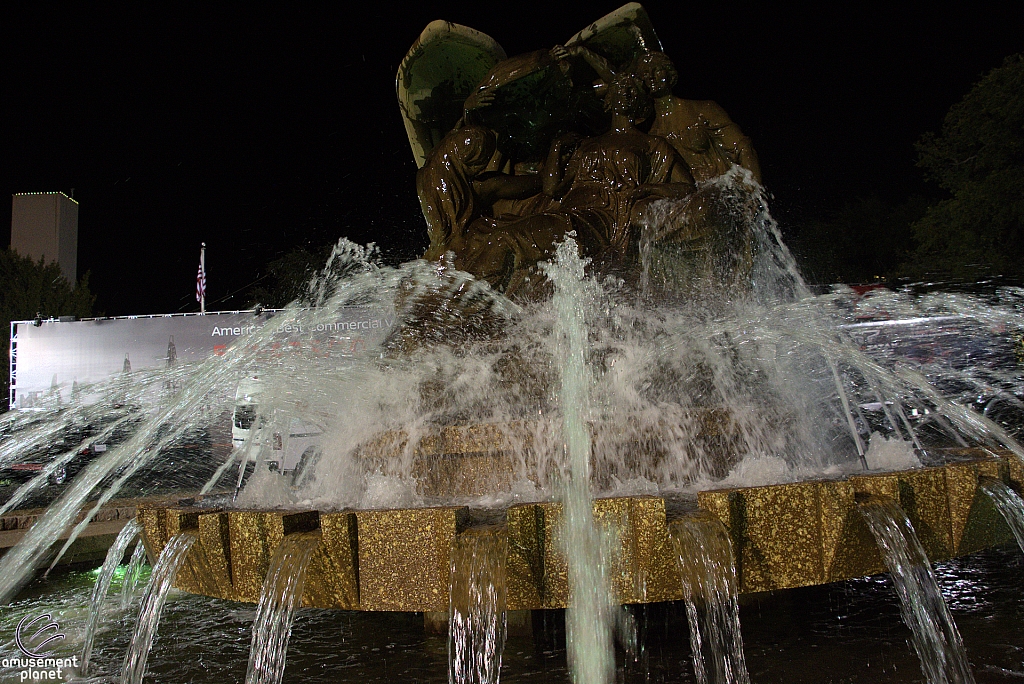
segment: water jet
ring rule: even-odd
[[[287,349],[269,328],[184,373],[181,394],[159,406],[126,443],[93,463],[2,568],[17,585],[82,507],[107,500],[209,414],[210,397],[235,397],[240,379],[258,372],[263,388],[253,426],[236,456],[238,468],[207,468],[215,476],[186,488],[179,502],[139,506],[137,518],[155,579],[122,677],[139,682],[168,586],[233,604],[259,604],[248,681],[280,681],[294,606],[334,611],[445,615],[452,630],[446,656],[454,681],[498,681],[508,616],[519,611],[567,611],[568,663],[578,682],[615,678],[615,633],[630,629],[618,606],[691,602],[695,637],[701,612],[729,650],[698,662],[732,681],[747,681],[735,596],[822,585],[881,573],[887,568],[861,511],[869,499],[899,504],[932,564],[1004,543],[1011,533],[982,490],[993,480],[1018,490],[1024,485],[1024,453],[1006,427],[969,407],[963,396],[1013,394],[1016,370],[908,362],[902,350],[863,343],[845,290],[815,295],[803,282],[768,212],[753,147],[720,108],[675,98],[658,38],[641,7],[631,3],[554,48],[509,58],[491,38],[445,21],[429,25],[398,71],[399,101],[419,168],[417,186],[432,243],[423,260],[391,269],[344,241],[302,301],[277,314],[281,323],[315,329],[347,306],[377,307],[399,321],[387,340],[373,349]],[[947,316],[1020,331],[1019,291],[995,305],[966,298],[876,292],[896,321]],[[734,575],[718,607],[687,573],[694,551],[679,539],[696,525],[715,529],[721,558],[733,557]],[[316,425],[320,448],[299,475],[273,471],[294,421]],[[705,120],[702,154],[679,116]],[[440,75],[427,66],[459,55],[470,66]],[[697,653],[722,651],[698,639]]]

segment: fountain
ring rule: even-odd
[[[104,503],[120,492],[165,497],[139,504],[137,518],[154,572],[121,677],[140,683],[168,588],[258,607],[246,681],[281,681],[294,608],[423,613],[426,625],[450,629],[447,657],[452,682],[498,681],[506,629],[565,608],[568,665],[576,682],[611,682],[615,677],[615,638],[629,645],[637,627],[619,608],[686,600],[699,681],[748,681],[738,617],[739,595],[820,585],[884,572],[875,517],[862,517],[866,499],[900,506],[931,563],[1002,544],[1012,536],[983,491],[989,481],[1024,487],[1024,453],[1005,424],[970,407],[977,396],[1014,398],[1020,383],[1005,367],[907,361],[897,326],[857,318],[850,302],[886,310],[893,321],[946,317],[1019,332],[1021,292],[1007,289],[995,303],[963,295],[876,293],[859,302],[846,290],[815,296],[803,282],[769,215],[751,142],[717,105],[674,97],[674,72],[642,7],[631,3],[551,49],[508,58],[495,40],[447,21],[429,24],[398,70],[398,98],[419,170],[416,181],[431,242],[424,259],[394,269],[380,265],[373,252],[342,241],[304,297],[219,357],[97,389],[118,400],[105,430],[131,425],[136,431],[87,467],[15,548],[0,559],[0,598],[8,602],[46,558],[53,540],[85,508],[61,554]],[[262,397],[245,444],[225,462],[181,469],[183,443],[227,410],[241,378],[260,377]],[[291,345],[283,331],[329,326],[338,310],[370,306],[399,321],[379,347]],[[147,414],[133,409],[147,391],[181,386]],[[28,424],[11,431],[26,440],[50,439],[61,426]],[[302,444],[296,466],[280,455]]]

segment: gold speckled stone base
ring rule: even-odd
[[[449,560],[452,542],[464,521],[468,510],[459,506],[415,509],[367,511],[356,511],[359,554],[359,593],[361,610],[443,612],[448,610]]]
[[[944,466],[893,473],[856,475],[847,479],[704,491],[698,494],[696,507],[670,513],[663,498],[642,496],[595,499],[594,518],[611,540],[610,581],[619,603],[644,603],[677,600],[682,597],[678,566],[668,534],[669,523],[682,515],[711,515],[724,524],[734,547],[740,591],[746,593],[819,584],[881,572],[884,568],[874,541],[858,510],[858,501],[877,496],[892,498],[907,512],[932,562],[1013,540],[1009,529],[978,484],[981,477],[1000,479],[1019,490],[1024,489],[1024,462],[1014,454],[974,451],[956,456],[973,458]],[[354,610],[444,612],[448,610],[449,560],[453,542],[469,525],[469,510],[461,506],[345,512],[225,511],[184,508],[140,508],[138,514],[147,551],[153,561],[175,533],[195,529],[199,538],[175,584],[183,590],[256,603],[272,555],[287,533],[319,533],[320,542],[309,567],[303,605]],[[559,543],[561,504],[547,502],[514,506],[505,511],[507,609],[511,611],[566,607],[569,597],[567,565]]]

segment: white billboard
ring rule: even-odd
[[[221,354],[236,340],[253,334],[274,323],[276,311],[266,310],[258,313],[252,311],[124,317],[65,321],[54,320],[13,322],[11,330],[10,402],[11,408],[29,408],[47,392],[103,382],[127,370],[152,370],[201,361],[212,355]],[[279,324],[280,339],[290,346],[305,345],[329,347],[333,353],[355,352],[380,343],[393,323],[393,316],[367,306],[342,309],[331,321],[304,324],[289,317],[289,322]]]

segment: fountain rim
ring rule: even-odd
[[[967,449],[959,461],[915,469],[751,487],[709,489],[698,492],[695,505],[650,495],[594,498],[595,519],[620,531],[610,574],[617,602],[624,604],[682,600],[680,569],[671,539],[673,522],[686,516],[710,516],[725,525],[733,545],[740,593],[750,593],[822,584],[885,572],[885,567],[857,506],[868,497],[887,497],[899,503],[911,518],[932,563],[1012,541],[1012,533],[978,486],[982,478],[995,478],[1024,491],[1024,461],[1014,453]],[[448,610],[449,553],[456,536],[476,526],[468,506],[449,505],[413,508],[326,511],[308,510],[224,509],[185,499],[177,505],[141,505],[138,511],[143,540],[152,561],[176,533],[195,529],[199,537],[175,586],[187,592],[256,604],[271,556],[286,534],[316,535],[320,540],[309,569],[302,606],[367,611],[443,612]],[[560,502],[516,503],[482,524],[503,525],[509,540],[505,562],[507,610],[554,609],[569,605],[567,562],[558,550]]]

